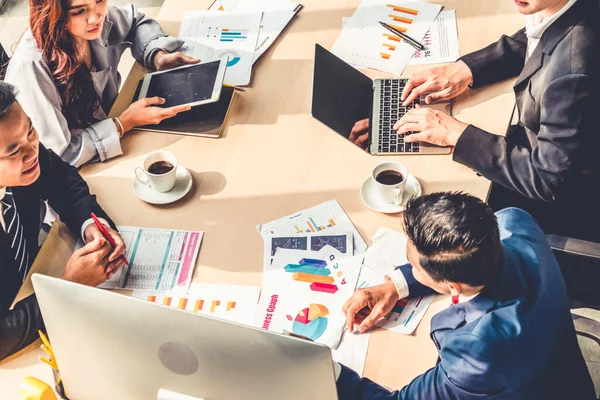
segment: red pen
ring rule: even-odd
[[[101,232],[105,238],[111,245],[114,249],[116,246],[116,244],[114,240],[110,235],[104,226],[99,220],[95,214],[91,213],[90,215]],[[123,254],[122,256],[121,254],[120,259],[129,267],[129,263]]]

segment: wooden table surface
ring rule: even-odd
[[[303,0],[304,8],[290,26],[255,66],[250,87],[237,95],[221,139],[196,138],[137,131],[129,133],[123,141],[124,155],[104,163],[84,167],[82,174],[105,209],[118,225],[179,229],[202,230],[205,234],[193,281],[253,285],[261,285],[263,242],[255,226],[331,199],[337,199],[367,242],[380,226],[401,230],[399,215],[384,215],[369,210],[360,199],[360,187],[376,164],[391,160],[403,163],[420,182],[425,193],[443,190],[461,190],[485,199],[489,190],[489,181],[476,175],[472,170],[452,161],[452,155],[372,156],[360,150],[310,116],[314,51],[316,42],[330,49],[341,31],[342,17],[352,16],[360,0]],[[400,388],[435,364],[437,353],[429,338],[430,318],[450,303],[440,295],[435,301],[414,334],[406,336],[379,329],[372,334],[365,369],[366,376],[390,388]],[[434,2],[457,11],[460,54],[466,54],[497,40],[501,34],[511,34],[523,26],[523,19],[514,9],[512,3],[501,0],[439,0]],[[172,205],[154,206],[140,201],[131,190],[135,169],[147,154],[159,150],[171,151],[192,174],[195,186],[184,199]],[[511,80],[479,90],[469,90],[454,101],[453,114],[459,119],[498,134],[504,134],[509,123],[514,105]],[[19,381],[30,375],[51,382],[50,368],[37,361],[38,350],[35,344],[0,363],[0,399],[17,399]],[[71,253],[75,241],[63,225],[56,225],[31,270],[58,276]],[[198,0],[165,0],[158,17],[165,32],[177,35],[183,12],[207,8],[212,1]],[[113,109],[115,114],[127,107],[143,71],[137,64],[132,70]],[[407,67],[402,77],[432,66]],[[19,296],[31,294],[31,284],[27,281]],[[385,77],[384,72],[365,71],[370,77]]]

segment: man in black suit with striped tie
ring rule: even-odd
[[[38,329],[43,329],[43,323],[35,295],[23,299],[10,308],[38,252],[38,239],[46,200],[72,232],[84,239],[87,244],[81,249],[75,252],[68,262],[61,278],[95,287],[107,279],[120,267],[119,257],[126,249],[113,223],[96,201],[95,196],[90,194],[88,186],[75,169],[39,143],[38,134],[16,100],[14,87],[0,81],[0,292],[0,361],[36,340]],[[113,249],[90,218],[92,212],[100,217],[117,244]]]

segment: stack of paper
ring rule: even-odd
[[[186,41],[182,51],[187,54],[203,61],[210,61],[227,57],[227,67],[224,82],[231,85],[247,85],[250,81],[255,49],[258,39],[263,13],[260,11],[238,12],[194,11],[185,14],[181,24],[179,37]]]
[[[338,348],[346,319],[341,307],[354,291],[362,263],[362,256],[346,257],[331,246],[325,246],[319,252],[284,249],[278,248],[271,266],[263,273],[263,284],[261,297],[256,316],[256,324],[263,329],[278,332],[287,332],[306,337],[316,342],[325,344],[334,349]]]
[[[348,63],[357,66],[376,69],[393,74],[400,75],[408,64],[413,56],[415,49],[404,41],[381,26],[379,22],[383,22],[408,35],[421,43],[441,10],[442,6],[420,1],[394,2],[378,0],[364,0],[355,13],[346,24],[340,36],[334,46],[332,52]]]
[[[259,32],[259,36],[254,55],[254,63],[270,47],[285,28],[302,7],[300,4],[286,0],[218,0],[212,5],[211,10],[248,12],[249,11],[263,11],[263,16]]]

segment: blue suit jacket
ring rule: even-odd
[[[341,400],[368,399],[425,400],[472,399],[539,399],[582,400],[595,399],[594,387],[578,345],[569,309],[568,299],[560,270],[543,233],[531,216],[522,210],[511,208],[496,213],[506,262],[497,278],[472,300],[450,307],[434,316],[431,322],[431,337],[438,350],[440,362],[434,367],[415,379],[400,391],[391,392],[367,379],[360,379],[356,373],[344,366],[338,381],[338,395]],[[400,267],[409,284],[410,296],[421,295],[429,290],[414,279],[410,265]]]

